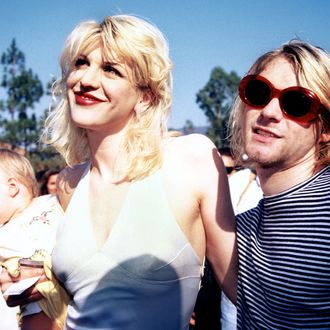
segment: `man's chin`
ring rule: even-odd
[[[255,164],[255,166],[262,168],[269,168],[274,166],[275,164],[275,163],[271,158],[270,160],[269,154],[267,154],[259,152],[252,152],[247,154],[248,156],[249,163],[251,163]]]

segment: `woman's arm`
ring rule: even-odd
[[[199,137],[194,143],[195,152],[199,154],[198,168],[196,168],[196,178],[198,181],[200,193],[200,210],[206,235],[206,254],[218,281],[220,285],[228,297],[236,304],[236,298],[238,267],[238,255],[236,241],[236,235],[235,218],[231,202],[227,174],[222,159],[215,146],[207,137]]]
[[[21,326],[21,330],[62,330],[56,324],[56,322],[47,317],[45,313],[41,312],[37,314],[28,315],[23,317],[22,320]]]

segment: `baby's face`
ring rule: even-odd
[[[11,211],[12,200],[10,197],[10,193],[11,189],[10,184],[8,176],[3,173],[0,168],[0,225],[1,225],[9,220]]]

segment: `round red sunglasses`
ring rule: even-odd
[[[282,90],[276,89],[265,77],[258,75],[246,75],[241,81],[239,87],[239,94],[241,99],[244,103],[257,109],[261,109],[267,105],[273,98],[278,98],[281,110],[288,117],[296,121],[307,122],[311,121],[316,118],[324,107],[321,103],[317,95],[312,91],[306,88],[298,86],[293,86]]]

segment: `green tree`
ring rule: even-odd
[[[228,122],[230,110],[234,99],[237,93],[240,78],[234,70],[229,73],[225,72],[221,67],[216,67],[211,71],[211,76],[204,88],[199,91],[196,96],[196,102],[205,114],[210,125],[207,134],[218,148],[224,147],[229,145],[228,134]]]
[[[2,74],[1,83],[1,87],[5,92],[6,97],[0,101],[0,110],[6,114],[1,117],[0,124],[2,128],[0,135],[1,139],[15,146],[20,146],[29,149],[36,141],[39,134],[38,129],[37,117],[33,111],[35,103],[39,101],[43,94],[43,89],[42,84],[37,75],[33,73],[31,69],[26,69],[25,64],[25,56],[23,52],[18,49],[14,38],[8,49],[1,56]]]

